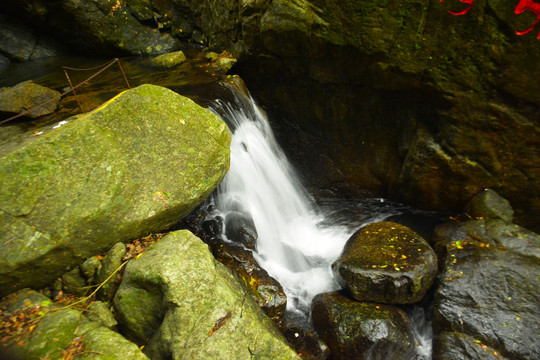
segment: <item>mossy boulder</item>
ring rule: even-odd
[[[339,278],[343,280],[345,288],[359,301],[370,301],[391,304],[408,304],[417,302],[421,300],[435,279],[437,268],[437,258],[432,248],[417,234],[405,226],[389,222],[380,222],[365,226],[352,235],[347,242],[341,255],[332,265],[333,270]]]
[[[237,244],[217,241],[209,242],[213,254],[216,259],[232,270],[242,282],[254,300],[272,320],[276,325],[280,325],[285,313],[287,302],[287,298],[283,288],[280,283],[269,275],[267,271],[260,266],[255,259],[252,252]]]
[[[473,197],[466,205],[465,210],[468,215],[474,218],[501,219],[507,222],[512,222],[514,212],[509,202],[503,198],[496,192],[491,189],[485,189]]]
[[[22,336],[4,339],[0,346],[6,348],[6,355],[14,356],[16,359],[35,360],[47,358],[61,358],[78,354],[77,359],[91,359],[100,358],[113,360],[136,359],[148,359],[134,343],[130,342],[117,333],[89,320],[80,312],[71,308],[60,309],[52,305],[50,299],[33,291],[23,291],[0,304],[6,314],[13,314],[22,315],[21,323],[29,322],[20,329]],[[38,307],[40,311],[31,311]]]
[[[151,59],[148,62],[149,65],[161,68],[173,68],[185,62],[186,58],[185,54],[181,51],[174,52],[162,54]]]
[[[327,344],[331,351],[332,359],[340,360],[361,359],[384,359],[389,360],[412,359],[416,356],[414,335],[407,315],[401,310],[393,306],[361,302],[356,302],[347,298],[338,292],[320,294],[314,297],[312,305],[312,313],[314,326],[321,339]]]
[[[60,94],[58,91],[36,84],[31,80],[29,80],[18,84],[13,87],[0,89],[0,112],[15,114],[22,113],[28,111],[25,116],[34,118],[46,115],[54,112],[60,99]]]
[[[217,187],[229,167],[230,133],[225,123],[217,116],[188,99],[162,87],[143,85],[137,88],[124,92],[90,113],[67,120],[68,124],[34,139],[0,159],[0,240],[3,250],[0,256],[0,296],[27,286],[39,288],[45,286],[66,271],[90,257],[108,250],[114,243],[123,242],[166,229],[186,215],[200,203]]]
[[[297,355],[287,344],[282,335],[246,292],[237,279],[226,267],[215,260],[206,244],[186,230],[170,233],[151,246],[138,258],[130,261],[114,300],[114,305],[121,326],[129,337],[139,344],[146,344],[146,353],[153,359],[248,359],[252,358],[271,359],[298,359]]]

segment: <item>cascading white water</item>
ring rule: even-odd
[[[217,102],[213,109],[224,117],[233,131],[231,150],[231,165],[229,171],[217,192],[216,206],[223,213],[241,208],[252,216],[258,234],[256,259],[262,267],[283,286],[288,299],[287,310],[300,313],[304,315],[308,314],[312,298],[318,293],[336,290],[341,288],[334,279],[330,266],[339,255],[346,241],[352,232],[344,227],[322,227],[318,225],[322,219],[316,212],[312,202],[299,182],[293,169],[275,140],[267,119],[251,98],[242,99],[238,98],[239,106]]]
[[[310,307],[313,297],[320,293],[337,290],[341,288],[332,275],[331,265],[340,254],[347,240],[355,230],[368,223],[381,221],[390,216],[400,214],[404,209],[394,204],[386,204],[385,199],[372,199],[368,201],[384,206],[383,210],[370,207],[369,215],[349,226],[329,224],[334,216],[325,219],[316,209],[283,152],[277,143],[265,115],[247,94],[244,98],[237,95],[235,105],[217,100],[211,108],[226,120],[233,133],[231,148],[231,165],[228,173],[218,189],[215,200],[218,209],[224,216],[229,212],[241,210],[251,215],[258,234],[256,258],[260,265],[283,286],[287,296],[287,311],[294,317],[308,319],[310,315]],[[431,360],[431,326],[424,319],[424,313],[419,307],[410,312],[418,342],[416,359]]]

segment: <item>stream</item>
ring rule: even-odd
[[[367,224],[406,214],[422,216],[422,212],[381,198],[350,201],[335,199],[325,199],[316,203],[302,185],[300,179],[277,142],[265,114],[248,94],[242,94],[231,85],[227,85],[236,96],[232,102],[216,100],[209,107],[227,122],[233,134],[231,148],[231,167],[216,193],[214,201],[220,216],[225,217],[231,212],[242,212],[251,215],[258,236],[255,257],[259,264],[282,285],[287,296],[287,307],[288,317],[296,319],[303,326],[309,326],[312,299],[317,294],[341,289],[332,272],[331,265],[339,257],[346,242],[357,229]],[[431,359],[431,324],[426,319],[424,311],[419,305],[410,309],[409,313],[418,342],[416,359]]]
[[[380,198],[355,200],[333,199],[313,199],[303,186],[299,177],[275,139],[267,117],[245,90],[240,90],[234,81],[227,81],[225,76],[215,77],[193,63],[184,64],[176,70],[149,70],[143,59],[128,59],[122,63],[132,86],[148,82],[168,87],[208,107],[225,120],[233,133],[230,170],[214,195],[214,201],[220,217],[234,211],[248,214],[252,219],[258,235],[254,255],[259,264],[282,285],[287,296],[287,314],[305,327],[310,327],[311,301],[315,295],[341,289],[331,270],[331,264],[337,259],[349,237],[359,228],[366,224],[389,219],[423,217],[427,213]],[[102,61],[60,59],[43,63],[17,64],[3,70],[1,83],[5,87],[30,78],[41,84],[62,91],[66,85],[59,64],[74,62],[82,66],[92,66]],[[126,88],[120,74],[113,70],[96,80],[79,94],[85,112]],[[431,325],[420,306],[408,309],[417,338],[417,359],[431,360]],[[62,119],[53,116],[28,122],[17,121],[4,127],[5,136],[27,138],[45,124],[51,126]],[[80,111],[72,95],[62,100],[59,116],[68,117]],[[80,75],[74,82],[81,81],[85,76]]]

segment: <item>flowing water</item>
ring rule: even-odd
[[[247,94],[243,95],[233,85],[230,90],[237,95],[233,101],[216,100],[210,107],[227,122],[233,133],[231,148],[231,169],[217,191],[215,202],[222,215],[241,209],[252,217],[258,234],[256,258],[260,265],[283,286],[288,299],[287,310],[289,316],[309,322],[311,300],[316,294],[340,289],[331,271],[331,264],[340,254],[345,243],[352,233],[365,224],[381,220],[411,210],[382,199],[368,199],[360,201],[338,201],[331,199],[315,204],[301,184],[297,175],[277,143],[265,115]],[[202,78],[195,81],[189,77],[188,64],[178,69],[173,77],[170,70],[162,77],[156,72],[149,74],[146,68],[140,66],[141,60],[124,60],[124,67],[132,85],[149,82],[169,87],[181,93],[186,92],[204,105],[214,96],[202,97],[189,92],[198,87],[193,84],[212,82],[218,79]],[[36,64],[35,74],[26,67],[8,69],[11,75],[2,79],[10,85],[28,79],[30,73],[34,79],[48,73],[37,82],[61,90],[63,78],[56,74],[60,65],[53,63],[55,74],[44,65]],[[421,358],[430,359],[430,324],[424,324],[422,314],[414,309],[410,314],[413,318],[420,344]],[[117,91],[123,90],[124,83],[105,78],[101,86],[93,85],[106,95],[110,86]],[[22,122],[3,127],[5,131],[12,128],[30,137],[26,123]],[[92,95],[90,89],[85,89],[81,96]],[[69,109],[70,99],[63,104],[64,109]],[[67,59],[61,59],[62,63],[71,64]],[[100,97],[97,102],[104,101]]]
[[[340,254],[346,242],[353,232],[363,225],[403,213],[404,207],[379,198],[353,202],[327,200],[317,206],[307,193],[294,170],[276,141],[265,115],[250,97],[238,95],[234,102],[215,101],[211,108],[227,122],[233,134],[231,148],[231,165],[228,173],[216,193],[215,205],[223,217],[229,212],[239,210],[251,215],[258,235],[255,257],[261,266],[282,285],[287,296],[287,311],[290,317],[309,321],[311,301],[316,294],[341,289],[332,272],[331,265]],[[415,332],[418,339],[418,359],[429,359],[431,350],[430,324],[425,324],[422,308],[411,309],[410,315],[414,317]]]
[[[267,120],[264,115],[251,99],[237,98],[235,104],[216,103],[214,109],[224,117],[232,129],[233,133],[231,148],[231,168],[218,190],[216,201],[217,208],[224,213],[240,208],[251,215],[258,234],[256,258],[262,267],[282,284],[288,298],[287,310],[291,312],[308,313],[312,297],[319,293],[339,289],[339,286],[332,275],[330,265],[338,257],[345,242],[351,234],[350,229],[338,226],[332,227],[319,227],[322,218],[316,211],[313,203],[299,181],[293,169],[275,140]]]

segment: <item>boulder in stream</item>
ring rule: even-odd
[[[327,344],[331,351],[332,359],[339,360],[363,359],[412,360],[416,356],[414,335],[408,318],[405,312],[393,306],[353,301],[338,293],[339,292],[320,294],[314,297],[312,305],[312,313],[314,326],[321,339]]]
[[[475,220],[461,223],[443,225],[436,228],[435,237],[437,242],[436,249],[445,260],[439,286],[435,294],[434,315],[434,360],[446,360],[459,358],[478,359],[506,358],[511,359],[540,359],[540,294],[540,236],[518,226],[501,220]]]
[[[250,214],[246,212],[232,211],[225,216],[225,234],[229,240],[242,244],[250,249],[256,249],[256,243],[258,236],[256,228],[252,218]]]
[[[148,62],[149,65],[161,68],[167,68],[171,69],[185,62],[186,58],[185,54],[181,51],[173,52],[162,54],[151,59]]]
[[[123,279],[114,299],[114,305],[121,326],[128,337],[140,345],[147,344],[145,352],[153,359],[298,359],[297,355],[288,345],[283,336],[247,293],[233,274],[224,266],[215,260],[205,243],[186,230],[170,233],[149,247],[139,258],[131,260],[127,266]]]
[[[18,84],[13,87],[0,89],[0,112],[16,114],[29,111],[26,116],[34,118],[50,114],[56,110],[60,95],[58,91],[36,84],[31,80],[29,80]]]
[[[32,139],[0,158],[0,246],[0,296],[24,287],[40,288],[88,258],[106,251],[117,242],[124,242],[166,229],[188,214],[216,188],[228,170],[231,136],[226,124],[217,116],[188,99],[162,87],[151,85],[143,85],[120,94],[90,113],[69,119],[64,126]]]
[[[408,304],[420,301],[432,284],[435,278],[437,270],[437,259],[433,250],[426,241],[413,231],[405,226],[390,222],[380,222],[367,225],[353,234],[347,242],[341,255],[332,265],[333,269],[337,276],[343,280],[345,288],[359,301],[370,301],[391,304]]]

